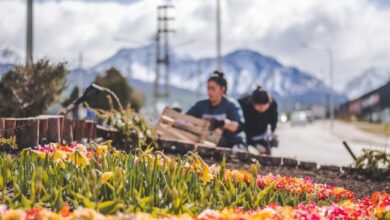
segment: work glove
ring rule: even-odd
[[[225,124],[225,121],[223,120],[222,120],[213,119],[209,120],[210,124],[209,128],[211,129],[209,130],[214,130],[218,128],[223,128]]]

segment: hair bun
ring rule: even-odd
[[[224,76],[224,73],[222,71],[216,70],[211,74],[211,75],[208,80],[208,82],[211,81],[213,81],[219,85],[219,86],[224,87],[225,87],[225,93],[226,95],[227,87],[227,81]]]
[[[218,76],[216,77],[224,78],[224,73],[222,71],[216,70],[213,72],[213,75]]]
[[[252,91],[251,99],[253,103],[258,104],[265,104],[270,102],[270,98],[268,93],[267,93],[259,84],[253,92]]]

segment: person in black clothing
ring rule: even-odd
[[[247,95],[239,99],[239,102],[243,111],[245,122],[244,130],[246,134],[247,144],[256,147],[260,153],[270,154],[270,142],[273,138],[276,142],[276,136],[273,134],[277,126],[278,119],[277,104],[275,100],[267,92],[259,86],[249,95]],[[271,128],[271,134],[267,133],[269,125]]]

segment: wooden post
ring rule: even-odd
[[[60,142],[62,140],[64,127],[64,116],[60,115],[62,116],[58,116],[61,118],[59,118],[60,122]]]
[[[84,132],[85,132],[84,128],[85,126],[85,122],[81,120],[78,120],[73,123],[75,123],[74,130],[74,139],[78,142],[79,142],[85,137]]]
[[[92,125],[91,121],[87,120],[85,121],[84,122],[83,133],[83,137],[81,138],[87,138],[85,139],[90,140],[92,131]]]
[[[0,138],[4,137],[4,133],[5,129],[4,131],[5,127],[5,119],[4,118],[0,118]]]
[[[39,143],[39,120],[36,118],[21,118],[16,120],[16,131],[15,129],[16,140],[17,144],[20,149],[27,147],[33,147],[38,145]]]
[[[48,142],[48,118],[44,116],[38,116],[39,124],[39,140],[40,144],[43,144]]]
[[[86,120],[84,124],[84,129],[83,127],[84,133],[84,137],[82,138],[87,138],[89,140],[96,138],[96,123],[94,121],[90,120]]]
[[[48,116],[48,141],[50,142],[54,142],[59,143],[61,140],[61,125],[60,116]]]
[[[5,118],[4,125],[5,125],[5,129],[8,129],[3,132],[5,138],[9,138],[13,136],[15,136],[16,120],[15,118]]]
[[[62,135],[62,140],[66,142],[67,144],[71,144],[73,141],[73,125],[74,125],[72,120],[64,118],[64,123]]]
[[[97,123],[95,122],[93,122],[92,127],[92,131],[91,138],[92,140],[96,139],[97,135]]]

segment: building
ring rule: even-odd
[[[390,80],[388,83],[381,87],[370,92],[365,94],[358,98],[350,101],[341,105],[336,112],[338,117],[350,118],[355,117],[359,119],[366,120],[374,122],[390,122]]]

